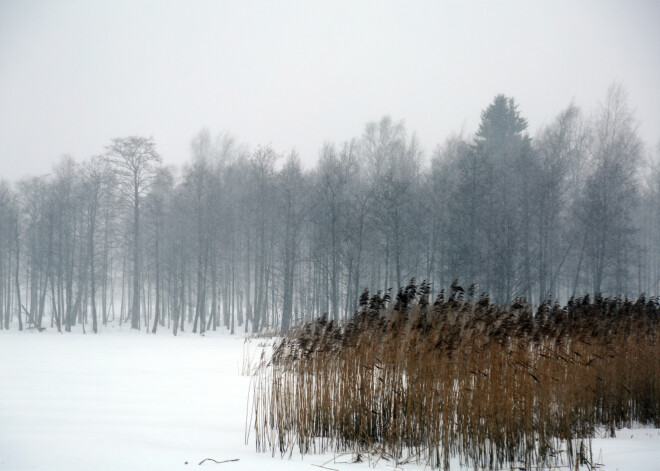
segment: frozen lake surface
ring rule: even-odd
[[[215,332],[203,337],[187,333],[174,337],[166,332],[155,335],[114,328],[95,335],[0,331],[0,357],[3,361],[0,379],[0,470],[187,470],[206,458],[237,461],[218,464],[208,461],[201,466],[221,470],[298,469],[312,470],[332,459],[334,455],[295,455],[290,459],[256,452],[253,437],[245,444],[247,398],[251,378],[241,375],[246,349],[243,338]],[[593,440],[594,459],[601,455],[605,470],[656,471],[660,468],[660,429],[619,430],[616,439],[605,438]],[[325,466],[342,470],[371,470],[368,462],[349,464],[350,456],[344,456]],[[248,356],[257,350],[258,339],[247,346]],[[380,460],[376,469],[393,469],[392,464]],[[406,465],[402,469],[417,470],[424,466]]]

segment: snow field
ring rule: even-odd
[[[153,335],[128,330],[110,329],[98,335],[0,331],[0,470],[187,470],[206,458],[238,461],[218,464],[208,461],[201,466],[227,470],[312,470],[332,459],[333,455],[308,455],[303,458],[296,454],[291,459],[255,452],[253,432],[249,444],[245,443],[247,401],[251,378],[240,374],[246,359],[259,350],[259,340],[253,340],[245,347],[243,338],[222,333],[209,333],[204,337],[188,333],[175,337],[168,333]],[[593,440],[594,459],[610,471],[660,471],[660,428],[617,431],[617,439],[599,438]],[[351,456],[343,456],[325,466],[345,470],[371,469],[368,462],[349,464]],[[380,460],[375,469],[393,469],[393,464]],[[403,467],[408,470],[423,469],[423,466],[408,464]],[[459,469],[457,462],[452,462],[452,469]]]

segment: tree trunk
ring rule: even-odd
[[[18,306],[18,313],[19,331],[23,330],[22,314],[21,311],[22,307],[21,298],[20,281],[19,277],[20,259],[20,242],[19,237],[18,220],[15,233],[16,253],[15,280]]]
[[[139,201],[138,184],[136,180],[134,187],[133,242],[133,294],[131,314],[131,329],[140,329],[140,287],[139,242]]]

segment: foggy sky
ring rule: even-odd
[[[278,153],[296,148],[307,167],[314,164],[324,141],[340,142],[361,135],[365,123],[386,115],[405,120],[408,130],[416,132],[427,155],[453,131],[475,132],[482,111],[498,92],[516,97],[532,135],[572,101],[590,113],[604,98],[607,88],[615,80],[623,83],[640,124],[640,134],[648,146],[655,146],[660,139],[660,1],[437,2],[316,2],[116,1],[112,2],[0,1],[0,180],[47,173],[63,153],[80,160],[101,152],[113,137],[135,134],[154,137],[167,165],[188,161],[191,137],[205,126],[213,132],[228,131],[248,145],[271,144]]]

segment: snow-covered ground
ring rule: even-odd
[[[175,337],[165,332],[155,335],[116,329],[95,335],[0,331],[0,470],[187,470],[206,458],[235,461],[218,464],[208,460],[201,466],[226,470],[318,470],[320,465],[339,470],[371,470],[368,462],[352,464],[348,455],[331,462],[333,455],[295,455],[290,459],[256,452],[253,437],[245,444],[247,398],[251,378],[241,375],[246,349],[242,338],[219,333],[202,337],[187,333]],[[593,440],[594,458],[609,470],[651,471],[660,469],[660,430],[656,429],[620,430],[616,439],[605,438]],[[392,464],[380,460],[376,469],[393,469]],[[258,339],[248,346],[249,353],[257,350]],[[406,465],[402,469],[417,470],[424,466]]]

